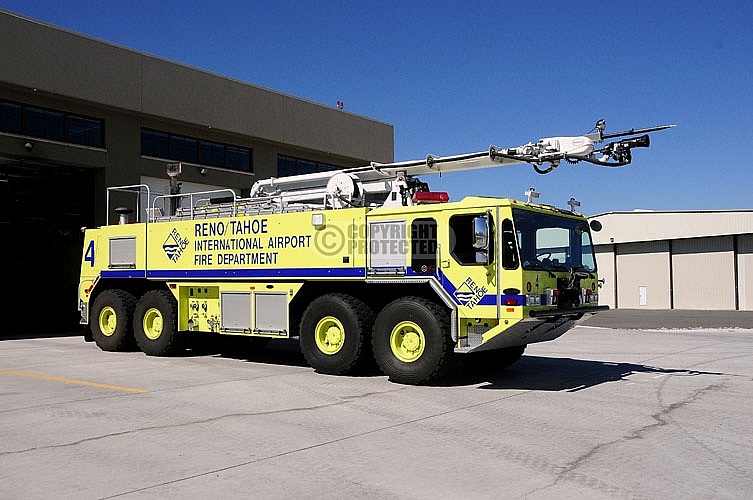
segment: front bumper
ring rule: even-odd
[[[553,340],[557,338],[576,326],[583,321],[586,314],[593,314],[600,311],[608,310],[610,306],[594,306],[564,310],[560,309],[546,310],[533,310],[529,312],[529,317],[521,320],[493,337],[486,342],[478,344],[471,343],[469,346],[456,348],[454,352],[477,352],[517,346]]]
[[[581,307],[570,309],[557,309],[535,310],[529,311],[529,316],[533,318],[546,318],[562,316],[571,316],[587,314],[593,314],[600,311],[610,310],[608,305],[602,305],[600,306]]]

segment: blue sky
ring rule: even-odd
[[[701,2],[674,1],[592,2],[535,1],[511,2],[377,0],[297,2],[285,1],[99,1],[0,0],[2,9],[100,39],[326,105],[346,104],[344,110],[394,125],[395,161],[486,150],[490,144],[508,148],[549,136],[587,134],[598,119],[607,119],[607,132],[665,124],[678,124],[675,128],[653,134],[651,148],[635,150],[632,166],[608,169],[584,163],[563,166],[544,176],[525,165],[423,178],[436,190],[447,190],[453,200],[473,194],[522,198],[530,186],[542,193],[540,202],[564,207],[571,196],[580,200],[585,214],[624,210],[753,209],[753,158],[746,153],[753,145],[753,2],[735,1]]]

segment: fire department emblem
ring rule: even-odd
[[[480,302],[487,292],[487,288],[484,286],[479,287],[473,280],[472,278],[468,277],[454,292],[455,297],[460,304],[471,309]]]
[[[177,262],[184,250],[188,245],[188,238],[182,238],[177,229],[173,228],[166,239],[162,246],[163,250],[169,259],[174,262]]]

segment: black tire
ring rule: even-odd
[[[453,345],[449,332],[450,321],[448,309],[421,297],[404,297],[396,300],[385,306],[377,316],[372,335],[372,341],[374,356],[381,370],[394,382],[413,385],[427,384],[441,378],[446,372],[453,354]]]
[[[527,346],[518,346],[503,348],[487,351],[483,351],[464,355],[463,364],[468,368],[474,371],[501,371],[511,366],[521,359]]]
[[[304,312],[301,320],[299,337],[301,350],[308,364],[319,373],[338,375],[354,374],[364,369],[372,360],[369,338],[369,334],[374,314],[372,309],[361,300],[346,294],[335,293],[323,295],[312,301]]]
[[[120,289],[112,289],[104,291],[98,295],[93,304],[90,317],[91,334],[96,344],[101,350],[114,352],[130,350],[135,347],[132,325],[134,310],[136,299],[132,294]]]
[[[141,351],[150,356],[167,356],[173,354],[180,348],[177,327],[177,302],[172,294],[165,290],[152,290],[145,293],[137,302],[134,314],[134,336]]]

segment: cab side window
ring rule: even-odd
[[[519,266],[519,258],[518,254],[516,233],[515,233],[511,219],[506,219],[502,221],[502,262],[503,268],[508,270],[517,269]]]
[[[417,218],[411,224],[411,268],[414,273],[419,274],[432,274],[436,272],[437,260],[437,222],[432,218]]]
[[[450,218],[450,242],[451,254],[458,263],[466,265],[484,265],[477,261],[477,249],[474,245],[475,240],[474,227],[474,219],[487,216],[487,213],[475,213],[455,215]],[[495,242],[493,219],[489,216],[489,250],[488,263],[493,262]]]

